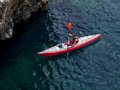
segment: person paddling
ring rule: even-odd
[[[77,36],[75,35],[77,34],[67,34],[73,38],[71,42],[73,44],[68,47],[69,48],[70,48],[76,45],[79,40]]]

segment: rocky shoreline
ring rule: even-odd
[[[0,0],[0,40],[5,40],[12,37],[13,33],[13,28],[15,24],[28,19],[30,16],[32,12],[36,12],[38,9],[42,9],[44,5],[46,5],[48,1],[49,0]]]

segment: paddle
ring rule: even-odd
[[[69,44],[68,42],[67,49],[67,60],[68,58],[69,50],[68,46]],[[70,31],[71,27],[71,22],[69,22],[68,24],[68,28]],[[68,40],[69,42],[69,37]]]

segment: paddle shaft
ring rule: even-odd
[[[68,60],[69,51],[69,47],[68,49],[69,43],[69,37],[68,35],[68,40],[67,51],[67,58]]]
[[[68,60],[69,48],[68,49],[69,42],[69,37],[68,35],[68,40],[67,51],[67,58]],[[71,21],[70,23],[69,21],[68,26],[69,32],[71,28]]]

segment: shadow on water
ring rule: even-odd
[[[13,45],[12,41],[13,43],[13,39],[9,39],[11,40],[1,41],[0,42],[0,70],[2,70],[8,68],[13,65],[15,64],[16,60],[15,59],[9,60],[12,58],[16,56],[19,52],[20,51],[15,51],[14,49],[13,52],[11,48],[13,47],[18,43],[14,43],[14,46]]]
[[[28,28],[27,30],[27,25],[31,24],[37,20],[38,18],[43,17],[44,17],[43,19],[45,18],[44,15],[47,15],[48,12],[46,10],[42,12],[44,13],[40,14],[41,12],[40,13],[39,9],[37,13],[32,13],[31,17],[27,20],[29,21],[21,22],[15,25],[14,29],[14,33],[12,38],[4,41],[0,41],[0,68],[7,67],[8,67],[15,63],[16,61],[17,60],[11,58],[15,58],[18,54],[22,52],[21,47],[24,42],[23,43],[21,42],[25,40],[20,39],[24,36],[21,35],[24,34],[26,31],[27,33]],[[40,33],[42,32],[43,33],[39,35],[43,35],[42,34],[44,35],[45,33],[46,32],[41,30]],[[44,26],[43,24],[43,28],[46,28],[45,24]],[[46,37],[48,37],[48,36],[46,33]],[[29,40],[29,37],[28,38]]]

